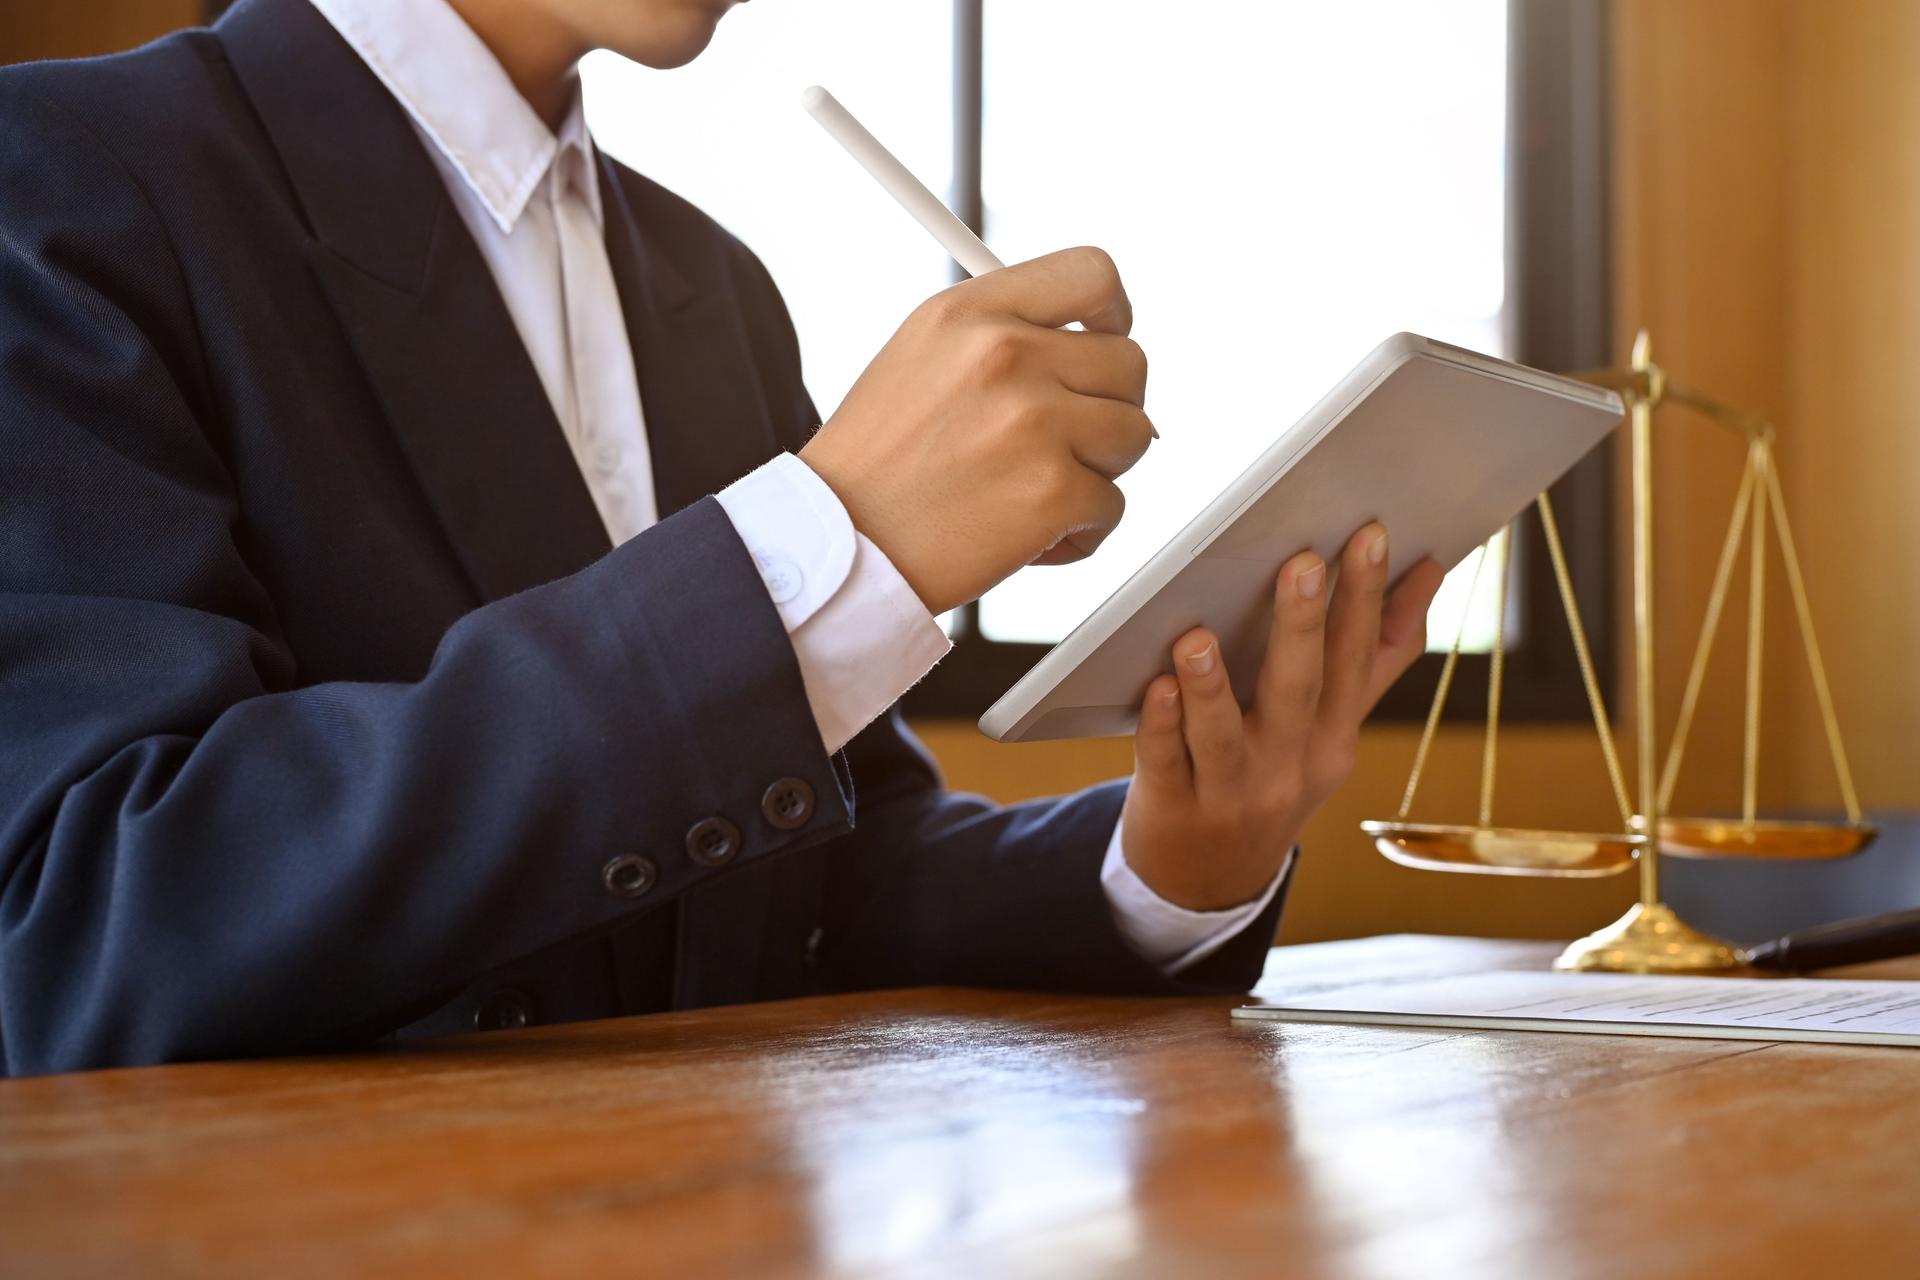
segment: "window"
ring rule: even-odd
[[[1082,242],[1112,251],[1136,301],[1136,336],[1151,358],[1149,409],[1163,437],[1122,484],[1130,512],[1099,554],[1071,567],[1027,569],[987,595],[978,608],[978,629],[988,640],[1054,643],[1084,617],[1388,333],[1403,329],[1504,356],[1505,0],[1314,5],[1246,1],[1184,11],[1205,20],[1169,21],[1170,8],[1153,0],[1055,0],[988,6],[983,51],[982,179],[986,229],[1007,261]]]
[[[704,208],[763,257],[794,314],[809,388],[827,416],[912,307],[950,282],[952,266],[944,253],[849,161],[801,109],[800,94],[810,83],[824,83],[881,132],[889,148],[936,192],[951,186],[953,99],[951,18],[946,3],[891,0],[837,0],[832,5],[790,2],[739,6],[725,19],[709,51],[684,68],[658,73],[603,52],[590,55],[583,67],[588,121],[600,147]]]
[[[1552,368],[1606,361],[1602,20],[1598,0],[1550,6],[1491,0],[1360,0],[1316,6],[1233,0],[1198,8],[1150,0],[955,0],[949,4],[844,0],[832,6],[750,5],[731,15],[709,53],[686,69],[658,74],[600,53],[585,66],[590,122],[605,149],[704,206],[761,253],[794,309],[814,398],[827,414],[911,307],[952,279],[953,265],[813,126],[796,101],[805,84],[824,82],[1009,261],[1081,242],[1113,251],[1136,303],[1137,334],[1154,364],[1147,405],[1164,437],[1128,478],[1129,516],[1098,554],[1077,566],[1025,570],[949,620],[957,650],[909,700],[918,714],[977,715],[1383,336],[1401,328]],[[1508,714],[1525,719],[1584,715],[1584,703],[1544,556],[1522,535],[1509,621]],[[1596,457],[1555,493],[1601,671],[1609,671],[1607,467]],[[1455,571],[1429,619],[1433,647],[1445,649],[1460,622],[1468,571]],[[1382,715],[1419,716],[1434,682],[1430,662],[1390,695]],[[1469,650],[1487,649],[1495,623],[1489,573],[1466,621]],[[1454,704],[1472,715],[1485,660],[1463,664]]]

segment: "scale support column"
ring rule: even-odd
[[[1618,921],[1570,945],[1553,963],[1560,970],[1658,973],[1719,971],[1739,967],[1744,962],[1736,947],[1690,927],[1660,900],[1659,876],[1661,816],[1657,755],[1657,711],[1652,434],[1653,407],[1660,397],[1662,377],[1651,356],[1650,336],[1644,329],[1635,337],[1631,369],[1648,380],[1644,392],[1630,395],[1633,538],[1633,596],[1638,813],[1634,825],[1650,838],[1638,851],[1642,899]]]

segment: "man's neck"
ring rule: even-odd
[[[451,6],[495,56],[522,97],[551,129],[558,130],[572,106],[577,89],[577,64],[587,51],[576,36],[541,5],[523,0],[447,0]]]

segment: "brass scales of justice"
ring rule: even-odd
[[[1513,525],[1509,524],[1497,576],[1497,603],[1477,820],[1471,825],[1416,823],[1407,818],[1446,702],[1466,631],[1465,614],[1444,664],[1396,818],[1360,824],[1385,857],[1414,869],[1551,877],[1600,877],[1640,866],[1640,900],[1618,921],[1570,945],[1553,963],[1560,970],[1653,973],[1713,973],[1742,968],[1741,950],[1690,926],[1659,898],[1661,858],[1836,859],[1859,853],[1877,834],[1860,809],[1819,651],[1799,559],[1788,523],[1774,456],[1775,428],[1769,421],[1672,384],[1652,359],[1649,335],[1643,330],[1634,343],[1631,367],[1571,375],[1620,392],[1629,408],[1632,483],[1635,713],[1638,807],[1632,803],[1585,635],[1549,498],[1542,493],[1535,504],[1621,821],[1618,832],[1581,832],[1506,828],[1492,821]],[[1654,409],[1667,403],[1685,407],[1745,438],[1746,458],[1671,740],[1663,759],[1657,752],[1653,598],[1655,562],[1651,448]],[[1768,528],[1777,544],[1846,814],[1844,822],[1764,820],[1756,815]],[[1738,818],[1672,816],[1668,812],[1728,591],[1744,543],[1749,568],[1742,811]],[[1493,539],[1481,548],[1467,593],[1470,604],[1494,548]]]

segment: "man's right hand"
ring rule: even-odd
[[[869,365],[837,411],[799,454],[844,503],[856,527],[882,550],[932,613],[965,604],[1028,563],[1066,563],[1089,555],[1121,518],[1125,499],[1113,482],[1145,453],[1153,430],[1142,408],[1147,372],[1146,357],[1130,337],[1131,307],[1110,257],[1098,249],[1078,248],[1055,253],[955,285],[921,304]],[[1061,328],[1078,320],[1085,333]]]

